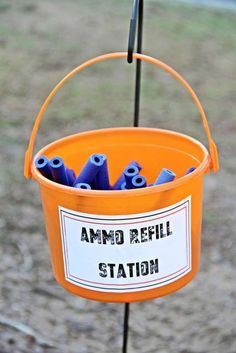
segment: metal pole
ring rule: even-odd
[[[140,101],[141,78],[141,60],[137,59],[136,68],[135,90],[134,107],[134,127],[137,127],[139,124]],[[137,53],[142,53],[142,43],[143,23],[143,0],[139,0],[139,6],[138,23],[138,27],[137,48]]]
[[[135,38],[136,27],[137,5],[138,7],[138,26],[137,49],[137,53],[142,53],[142,44],[143,22],[143,0],[135,0],[133,7],[132,18],[130,24],[130,30],[128,44],[128,55],[127,59],[129,63],[132,63],[133,57],[133,53]],[[134,120],[133,124],[136,128],[139,124],[140,99],[141,79],[141,60],[138,59],[136,65],[135,89],[134,104]],[[129,326],[129,320],[130,304],[125,302],[124,313],[123,336],[123,344],[122,353],[127,353],[127,349]]]
[[[129,303],[125,303],[124,312],[124,317],[123,334],[123,346],[122,353],[127,353],[127,344],[128,340],[129,320],[129,313],[130,307]]]

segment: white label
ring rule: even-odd
[[[117,293],[141,291],[147,290],[166,285],[179,279],[191,271],[191,198],[189,197],[169,207],[146,213],[127,215],[97,215],[77,212],[59,206],[59,210],[64,263],[65,279],[74,284],[92,290]]]

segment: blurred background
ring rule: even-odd
[[[116,353],[121,352],[123,323],[123,305],[93,302],[71,295],[58,286],[53,278],[38,188],[34,182],[23,179],[23,166],[24,154],[35,116],[48,93],[63,76],[86,59],[111,51],[126,51],[132,1],[118,0],[56,0],[0,0],[0,148],[0,208],[0,353]],[[164,61],[183,75],[196,91],[206,111],[213,136],[219,148],[221,168],[217,174],[206,175],[205,183],[201,267],[199,274],[189,285],[177,292],[163,298],[131,305],[129,348],[128,353],[236,353],[236,285],[235,277],[236,255],[236,199],[235,175],[236,169],[236,107],[235,103],[236,87],[236,50],[235,1],[175,1],[145,0],[144,5],[144,27],[143,52]],[[99,64],[83,72],[64,87],[53,101],[44,117],[37,141],[37,149],[60,137],[81,131],[105,127],[132,125],[135,64],[130,65],[124,60],[117,60]],[[177,130],[188,134],[206,143],[204,132],[197,112],[185,91],[166,74],[144,63],[142,77],[140,125]]]

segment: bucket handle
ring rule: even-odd
[[[91,59],[83,63],[77,67],[69,73],[55,86],[46,99],[43,104],[36,118],[31,134],[29,141],[28,148],[25,154],[24,174],[27,179],[32,176],[31,171],[32,156],[35,140],[40,123],[43,116],[49,104],[60,88],[71,78],[76,74],[84,69],[97,63],[112,59],[119,58],[127,58],[127,52],[116,52],[102,55]],[[196,105],[201,117],[202,121],[208,140],[211,160],[210,163],[210,168],[215,172],[219,169],[218,155],[217,148],[212,138],[207,119],[205,113],[201,104],[197,96],[191,87],[179,73],[166,64],[156,59],[149,56],[137,53],[133,53],[133,58],[139,59],[157,66],[161,68],[167,72],[180,82],[188,92]]]

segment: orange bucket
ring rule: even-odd
[[[90,299],[107,302],[128,302],[141,301],[166,295],[179,289],[192,280],[199,267],[201,232],[203,175],[211,170],[217,171],[219,167],[217,149],[212,139],[204,111],[196,95],[187,82],[175,71],[165,64],[153,58],[140,54],[134,54],[134,58],[156,65],[169,73],[183,85],[194,101],[200,113],[209,143],[210,152],[198,141],[186,135],[177,132],[160,129],[144,128],[114,128],[97,130],[80,133],[62,138],[44,147],[32,158],[34,143],[40,121],[49,103],[63,84],[80,71],[96,63],[115,58],[126,58],[128,53],[111,53],[94,58],[77,67],[60,81],[45,101],[36,119],[25,156],[25,178],[32,177],[39,183],[54,275],[60,285],[74,294]],[[89,156],[94,153],[102,153],[107,155],[111,182],[115,182],[123,169],[132,160],[137,160],[143,167],[143,172],[149,183],[154,181],[159,170],[164,166],[177,173],[177,179],[173,182],[151,187],[130,190],[108,191],[76,189],[52,182],[41,175],[34,165],[34,159],[45,154],[49,159],[56,155],[62,157],[67,165],[78,173]],[[190,166],[196,166],[195,170],[190,174],[183,176]],[[156,157],[157,163],[153,165],[153,157]]]

